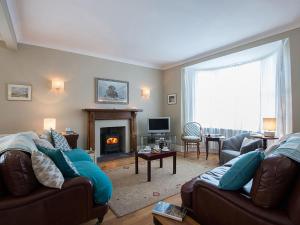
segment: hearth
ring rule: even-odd
[[[110,154],[114,153],[125,152],[125,127],[106,127],[100,129],[100,149],[101,155]]]

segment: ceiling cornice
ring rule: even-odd
[[[272,37],[295,29],[300,28],[300,23],[296,23],[291,25],[272,30],[272,31],[259,34],[254,36],[250,38],[247,38],[237,42],[224,46],[220,48],[209,51],[195,56],[178,62],[176,63],[161,67],[159,68],[162,70],[167,70],[178,66],[182,66],[186,64],[192,63],[211,56],[240,47],[254,42],[257,41]]]
[[[73,53],[81,55],[89,56],[101,59],[117,62],[133,65],[138,66],[154,69],[162,70],[162,67],[155,65],[127,59],[109,56],[102,54],[98,54],[87,51],[86,51],[79,49],[71,49],[60,46],[55,45],[51,44],[31,43],[33,42],[31,42],[23,41],[18,43],[35,46],[57,50],[66,52]]]

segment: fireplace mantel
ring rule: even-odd
[[[95,121],[98,120],[121,120],[119,119],[129,120],[130,124],[130,151],[136,151],[137,149],[137,137],[136,120],[136,116],[137,112],[141,112],[144,110],[140,109],[131,108],[125,109],[102,109],[91,108],[87,108],[82,110],[88,112],[88,142],[87,146],[89,150],[91,147],[94,151],[95,149]]]

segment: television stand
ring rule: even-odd
[[[172,133],[149,133],[151,134],[141,135],[140,138],[140,142],[141,144],[140,149],[144,149],[147,147],[145,146],[150,146],[151,150],[155,145],[157,145],[161,147],[167,147],[171,150],[175,150],[176,140],[176,136],[171,134]]]

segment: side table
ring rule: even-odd
[[[263,142],[263,148],[264,150],[267,149],[267,144],[268,140],[275,140],[280,138],[276,137],[270,137],[262,135],[253,135],[249,136],[252,138],[261,139]]]
[[[225,136],[217,135],[209,134],[211,135],[205,135],[206,152],[206,161],[208,158],[209,146],[209,142],[217,142],[218,144],[218,150],[219,158],[220,160],[221,145],[222,145],[221,143],[224,138],[225,140]]]
[[[79,134],[75,133],[76,132],[70,133],[62,132],[62,134],[66,139],[70,147],[70,148],[75,149],[73,148],[77,148],[77,141],[79,137]]]

